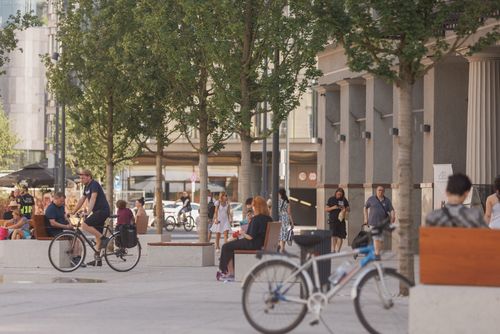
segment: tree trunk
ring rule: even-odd
[[[252,196],[251,193],[250,181],[251,175],[251,139],[246,136],[241,136],[241,164],[239,174],[239,187],[238,191],[239,195],[238,197],[239,201],[243,203],[246,199]]]
[[[200,184],[200,211],[199,215],[198,236],[198,240],[201,242],[207,242],[208,236],[207,237],[208,219],[208,212],[207,208],[208,202],[207,203],[208,175],[208,155],[205,150],[202,150],[199,155],[199,162]]]
[[[114,144],[113,131],[114,133],[113,124],[113,113],[114,109],[113,102],[113,96],[111,95],[108,102],[107,123],[107,137],[106,168],[106,195],[108,202],[110,205],[111,212],[113,212],[114,206],[114,191],[113,187],[114,177],[113,173],[114,165],[113,159],[114,151]]]
[[[398,188],[398,195],[396,212],[399,219],[399,232],[400,242],[398,247],[399,251],[399,268],[401,273],[414,282],[414,265],[411,239],[412,241],[412,202],[411,198],[413,185],[412,167],[412,85],[407,80],[403,80],[399,85],[398,93],[399,103],[398,127],[399,129],[397,166],[398,170],[398,178],[397,182]]]
[[[155,218],[156,234],[162,234],[162,230],[164,221],[164,213],[162,200],[163,198],[163,172],[162,167],[163,142],[157,138],[157,146],[155,154],[155,169],[156,173],[155,192],[155,212],[156,220]]]

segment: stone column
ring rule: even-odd
[[[325,210],[326,201],[333,193],[339,182],[339,145],[337,141],[337,136],[339,132],[340,122],[340,92],[337,84],[325,87],[320,87],[317,89],[319,93],[318,106],[318,138],[322,140],[318,149],[317,158],[317,173],[316,208],[317,212],[316,223],[318,229],[327,229],[328,227]]]
[[[489,48],[486,52],[482,52],[468,58],[469,62],[468,118],[467,119],[467,138],[466,171],[474,184],[491,184],[495,176],[499,174],[500,162],[500,137],[499,133],[500,129],[500,48]]]
[[[365,83],[362,78],[339,81],[340,91],[340,135],[345,137],[339,138],[340,144],[340,184],[344,189],[351,208],[347,230],[349,244],[359,231],[361,225],[363,221],[364,190],[363,185],[365,182],[365,145],[364,141],[361,137],[361,133],[365,130],[365,121],[358,121],[366,117],[366,92]]]

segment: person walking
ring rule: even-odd
[[[484,218],[485,222],[488,224],[490,228],[495,229],[500,229],[500,174],[494,179],[494,193],[489,196],[486,201],[486,206]]]
[[[280,252],[285,252],[285,246],[287,241],[291,241],[291,234],[290,230],[293,230],[294,224],[292,218],[290,204],[289,200],[287,196],[286,191],[283,187],[279,189],[278,213],[279,221],[281,224],[280,235],[279,248]]]
[[[212,234],[211,229],[213,225],[213,221],[215,213],[216,207],[218,204],[210,190],[207,189],[207,216],[208,220],[207,231],[208,235],[207,237],[208,242],[210,242],[212,237]]]
[[[346,221],[348,214],[350,210],[349,203],[346,197],[343,188],[338,188],[333,196],[328,199],[327,204],[325,211],[329,213],[329,218],[328,223],[332,232],[331,245],[332,252],[340,252],[343,242],[343,241],[347,236]]]
[[[216,251],[220,252],[220,238],[222,233],[224,236],[224,243],[227,243],[228,238],[228,234],[231,229],[232,219],[232,213],[230,205],[227,194],[223,191],[220,195],[218,203],[216,207],[214,216],[213,220],[213,224],[211,229],[212,233],[215,233],[216,239],[215,241]]]
[[[365,204],[364,211],[364,223],[369,225],[371,228],[375,228],[383,224],[387,220],[385,219],[390,219],[390,223],[394,223],[395,219],[395,211],[389,198],[385,197],[385,188],[379,185],[376,189],[376,194],[369,197]],[[377,235],[373,237],[376,259],[379,260],[380,258],[380,253],[383,246],[383,235]]]

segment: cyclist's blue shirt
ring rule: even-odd
[[[101,186],[97,181],[93,180],[92,179],[90,183],[84,187],[84,195],[90,203],[91,194],[93,193],[97,193],[97,196],[95,204],[93,208],[92,212],[100,211],[105,212],[110,212],[110,208],[108,202],[106,198],[103,190]]]

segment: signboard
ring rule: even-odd
[[[449,176],[453,174],[452,165],[450,164],[433,164],[434,178],[434,199],[433,208],[437,209],[441,208],[446,201],[446,187]]]

